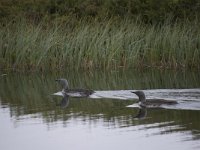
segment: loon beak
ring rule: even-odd
[[[56,82],[60,81],[58,80],[60,79],[55,79]]]

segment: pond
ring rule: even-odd
[[[29,73],[1,73],[0,80],[0,149],[5,150],[19,149],[21,150],[46,149],[51,150],[58,149],[62,150],[66,149],[75,150],[79,149],[96,150],[108,149],[113,150],[119,150],[123,149],[130,150],[138,148],[142,150],[149,149],[175,149],[188,150],[200,148],[200,76],[199,72],[191,71],[150,70],[120,70],[118,71],[83,71],[49,72],[43,73],[39,72]],[[68,79],[70,88],[84,88],[96,90],[94,94],[87,98],[79,98],[69,97],[67,103],[62,103],[62,97],[58,96],[61,89],[59,85],[54,80],[60,77]],[[153,108],[141,109],[137,107],[137,96],[130,92],[136,90],[144,90],[147,99],[155,99],[159,98],[176,100],[178,104],[174,106],[164,106],[160,108]]]

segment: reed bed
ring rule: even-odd
[[[137,20],[126,19],[122,20],[113,18],[103,22],[95,21],[88,21],[83,19],[75,22],[72,17],[68,22],[62,22],[56,21],[50,25],[44,20],[39,23],[35,24],[22,19],[20,20],[10,22],[1,26],[0,31],[0,59],[1,69],[43,70],[60,69],[64,69],[68,68],[73,69],[81,69],[79,68],[90,69],[96,68],[105,69],[115,69],[120,67],[129,68],[138,67],[136,68],[150,67],[173,68],[191,68],[200,69],[200,30],[198,21],[179,23],[171,23],[167,21],[161,25],[146,25]]]

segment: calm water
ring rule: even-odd
[[[118,71],[102,72],[98,71],[92,72],[80,72],[50,73],[9,73],[5,76],[1,75],[0,82],[0,150],[11,150],[15,149],[26,150],[44,149],[53,150],[57,149],[62,150],[66,149],[75,150],[84,149],[91,150],[95,149],[98,150],[107,149],[119,150],[123,149],[130,150],[138,148],[142,150],[151,149],[178,149],[183,150],[200,149],[200,74],[197,72],[182,72],[152,70],[140,71],[128,70],[130,71]],[[61,102],[62,97],[53,95],[52,94],[60,91],[60,88],[54,80],[61,77],[68,79],[71,88],[89,88],[93,89],[97,92],[89,98],[74,98],[70,97],[66,102]],[[175,106],[156,109],[150,109],[140,110],[136,103],[137,97],[129,91],[139,89],[144,90],[148,98],[155,98],[172,99],[176,100],[180,103]]]

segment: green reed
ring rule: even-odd
[[[50,24],[45,20],[37,24],[31,23],[25,20],[19,20],[2,25],[0,29],[0,61],[2,69],[39,69],[43,70],[50,69],[56,69],[71,68],[69,69],[90,68],[115,69],[119,67],[129,68],[136,67],[140,68],[145,67],[179,68],[200,68],[200,58],[200,31],[198,21],[179,23],[171,23],[167,21],[161,25],[143,25],[140,21],[127,19],[121,20],[114,18],[104,21],[105,22],[83,20],[75,21],[69,17],[67,22],[61,22],[56,21]]]

